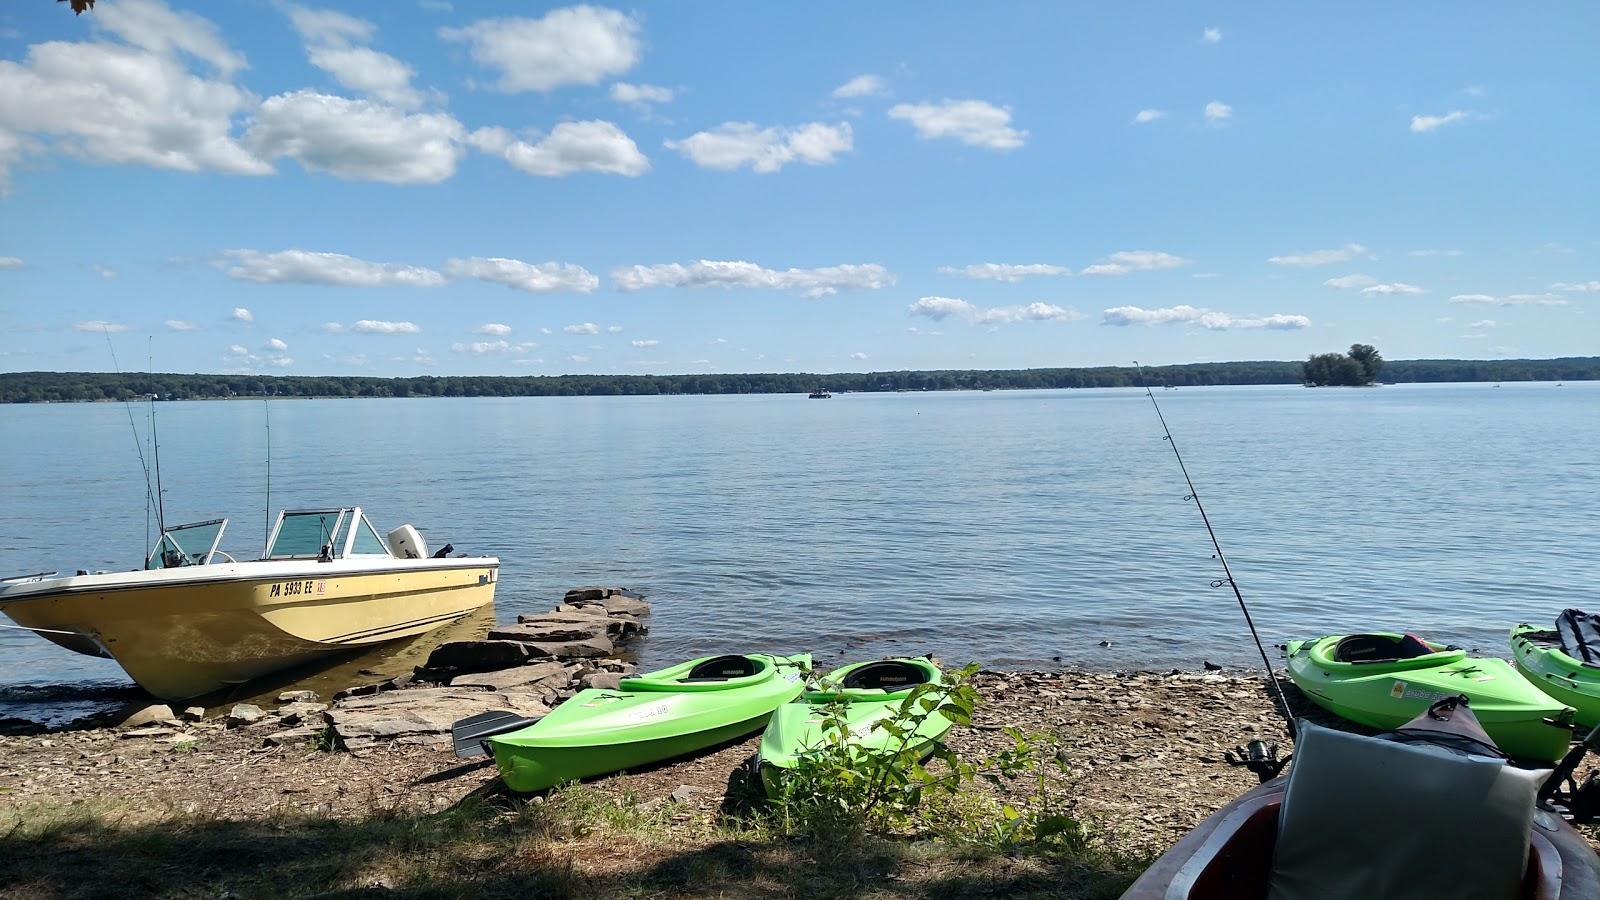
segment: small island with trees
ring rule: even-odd
[[[1376,383],[1378,374],[1386,362],[1374,346],[1360,343],[1352,345],[1347,353],[1328,353],[1311,355],[1303,365],[1303,382],[1308,386],[1367,386]]]

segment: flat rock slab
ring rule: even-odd
[[[614,647],[612,641],[604,637],[562,642],[547,642],[529,643],[525,646],[531,647],[535,656],[564,660],[607,657],[613,655]]]
[[[323,713],[346,750],[359,750],[381,742],[440,746],[449,744],[451,725],[462,718],[491,710],[505,710],[530,718],[539,718],[550,711],[537,694],[522,692],[500,692],[464,687],[447,687],[398,691],[347,700]]]
[[[564,596],[563,602],[569,604],[598,601],[613,596],[620,595],[639,596],[625,588],[613,587],[586,586],[568,590]]]
[[[606,618],[594,618],[587,621],[568,623],[536,620],[521,622],[514,625],[499,626],[489,631],[487,638],[492,641],[498,640],[537,643],[563,642],[591,639],[605,636],[608,632],[609,624]]]
[[[170,706],[162,704],[155,704],[138,709],[122,721],[119,727],[130,728],[137,728],[159,723],[174,722],[178,720]]]
[[[519,641],[498,639],[490,640],[449,642],[440,645],[431,652],[424,666],[429,669],[450,669],[467,672],[483,672],[499,670],[523,664],[532,656],[525,643]]]
[[[648,615],[651,610],[650,604],[639,598],[624,594],[617,594],[605,598],[600,601],[601,605],[611,614],[620,613],[633,616]]]
[[[536,686],[557,690],[568,685],[572,674],[559,662],[544,662],[496,671],[455,676],[449,684],[453,687],[474,687],[497,691],[503,691],[514,688]]]

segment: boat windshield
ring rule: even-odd
[[[218,545],[227,524],[227,518],[180,525],[165,529],[146,563],[146,569],[174,568],[184,566],[208,564]]]
[[[351,510],[345,509],[286,511],[282,513],[265,556],[269,559],[315,558],[341,555],[345,521]]]

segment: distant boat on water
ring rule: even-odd
[[[817,388],[811,392],[808,396],[809,399],[832,399],[832,394],[825,388]]]

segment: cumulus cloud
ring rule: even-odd
[[[1534,294],[1522,293],[1500,296],[1478,293],[1453,295],[1449,301],[1454,304],[1509,306],[1539,305],[1544,306],[1559,306],[1568,304],[1567,299],[1554,294]]]
[[[420,326],[408,321],[390,321],[363,319],[355,322],[349,326],[349,330],[356,333],[382,335],[413,334],[421,332]]]
[[[1136,271],[1167,270],[1187,265],[1191,260],[1161,251],[1143,250],[1113,252],[1101,261],[1082,270],[1082,275],[1121,275]]]
[[[582,335],[591,335],[598,334],[600,329],[597,324],[590,322],[567,325],[563,329],[567,334]]]
[[[871,74],[863,74],[852,78],[832,91],[832,97],[839,99],[850,99],[883,94],[887,92],[887,83],[881,77]]]
[[[651,104],[669,103],[675,99],[675,91],[670,88],[655,85],[618,82],[611,86],[609,94],[613,101],[639,107],[647,107]]]
[[[197,323],[191,321],[174,319],[167,319],[164,324],[170,330],[176,332],[189,332],[197,330],[199,327]]]
[[[446,283],[443,275],[431,269],[404,264],[372,262],[341,254],[292,249],[275,252],[265,252],[247,249],[225,251],[231,262],[224,264],[224,271],[230,278],[261,283],[293,283],[367,287],[386,286],[435,287]]]
[[[1220,123],[1232,118],[1234,110],[1231,106],[1220,101],[1213,100],[1206,104],[1203,111],[1204,117],[1209,123]]]
[[[630,340],[631,347],[643,349],[655,347],[659,345],[659,340],[651,339]]]
[[[1600,293],[1600,280],[1583,282],[1557,282],[1550,285],[1551,290],[1576,293]]]
[[[287,9],[292,23],[306,44],[308,59],[315,66],[327,72],[342,86],[397,106],[410,107],[420,105],[423,96],[410,85],[415,72],[411,66],[392,56],[363,45],[371,40],[375,31],[373,23],[334,11],[292,6]]]
[[[1395,282],[1393,283],[1381,283],[1373,284],[1362,289],[1361,294],[1386,295],[1415,295],[1424,293],[1423,289],[1417,286],[1405,283]]]
[[[94,333],[118,333],[127,331],[128,325],[101,320],[89,320],[74,323],[72,327],[74,331]]]
[[[244,143],[264,159],[292,158],[308,170],[321,171],[346,179],[379,181],[396,184],[436,183],[451,178],[464,151],[465,128],[454,118],[444,113],[407,113],[395,107],[364,99],[353,99],[301,90],[272,97],[262,103],[244,137]]]
[[[896,280],[894,275],[879,264],[849,264],[818,268],[774,270],[750,262],[701,260],[687,265],[675,263],[618,267],[610,274],[617,288],[626,291],[663,287],[794,290],[807,297],[822,297],[844,290],[869,290],[892,286]]]
[[[869,358],[868,353],[857,351],[850,354],[851,360],[862,361]]]
[[[1443,126],[1463,121],[1470,118],[1470,113],[1459,110],[1453,110],[1443,115],[1414,115],[1410,121],[1409,130],[1414,133],[1429,133]]]
[[[487,323],[477,327],[475,331],[480,334],[499,336],[509,335],[512,331],[511,326],[500,323]]]
[[[617,325],[611,325],[606,327],[606,331],[609,333],[620,333],[624,330],[623,326]]]
[[[1103,310],[1102,324],[1116,326],[1177,324],[1194,324],[1209,330],[1252,329],[1294,330],[1307,328],[1312,323],[1307,316],[1286,314],[1236,316],[1231,314],[1187,305],[1178,305],[1173,307],[1149,309],[1133,306],[1120,306]]]
[[[266,343],[263,349],[270,351],[283,352],[288,350],[288,346],[286,342],[278,338],[271,338]]]
[[[1338,248],[1299,252],[1278,256],[1270,257],[1267,262],[1278,265],[1305,267],[1313,267],[1348,261],[1363,256],[1373,258],[1366,247],[1358,243],[1351,242]]]
[[[1210,44],[1214,44],[1219,43],[1222,39],[1222,32],[1220,28],[1212,26],[1204,28],[1202,34],[1202,42]]]
[[[763,128],[749,122],[727,122],[713,130],[699,132],[680,140],[667,140],[665,146],[680,153],[700,167],[721,170],[734,170],[747,167],[758,173],[774,173],[791,163],[818,165],[831,164],[836,157],[853,149],[853,131],[848,123],[830,124],[815,122],[795,127],[774,126]]]
[[[21,258],[6,256],[0,258],[0,270],[20,269],[24,267],[25,263]]]
[[[910,305],[907,310],[913,315],[921,316],[938,321],[953,317],[977,325],[998,325],[1032,321],[1070,321],[1082,318],[1082,314],[1072,309],[1041,302],[1013,306],[981,307],[959,298],[930,296],[921,298]]]
[[[1483,329],[1496,327],[1498,324],[1495,320],[1489,319],[1484,319],[1470,323],[1468,327],[1474,329]]]
[[[598,288],[599,278],[581,266],[558,262],[530,263],[515,259],[495,257],[450,258],[445,265],[445,271],[453,278],[467,278],[500,284],[531,293],[548,293],[562,291],[589,293]]]
[[[95,12],[100,24],[130,44],[157,53],[172,56],[182,53],[208,63],[221,73],[227,75],[246,66],[245,58],[227,46],[213,23],[197,15],[175,12],[157,0],[121,0]]]
[[[478,20],[465,26],[440,28],[438,32],[442,39],[465,43],[474,62],[499,74],[495,88],[510,93],[533,91],[545,92],[567,85],[591,85],[631,70],[643,54],[637,19],[612,9],[583,5],[552,10],[538,19],[517,17]]]
[[[1149,108],[1138,111],[1132,120],[1132,124],[1149,124],[1165,117],[1168,114],[1163,110],[1152,108]]]
[[[975,279],[1009,282],[1017,282],[1031,276],[1049,276],[1072,275],[1072,270],[1067,267],[1049,264],[1015,264],[981,263],[958,268],[954,267],[940,267],[938,271],[943,274],[957,275]]]
[[[453,352],[478,355],[509,352],[512,348],[511,344],[503,339],[495,341],[484,341],[465,343],[454,343],[451,348]]]
[[[1377,279],[1364,274],[1351,274],[1328,279],[1323,283],[1327,286],[1337,289],[1344,289],[1363,288],[1377,284]]]
[[[513,166],[529,174],[544,177],[559,177],[585,171],[636,177],[650,171],[650,163],[630,137],[613,123],[601,120],[559,123],[546,136],[530,131],[526,140],[517,138],[507,129],[495,127],[483,128],[473,132],[467,140],[484,153],[500,156]]]
[[[247,308],[241,307],[237,307],[232,310],[230,318],[235,321],[249,323],[254,321],[253,313]]]
[[[937,103],[897,104],[887,112],[890,118],[909,122],[921,139],[953,138],[971,146],[997,150],[1010,150],[1023,146],[1029,133],[1011,127],[1012,110],[983,101],[946,99]]]

